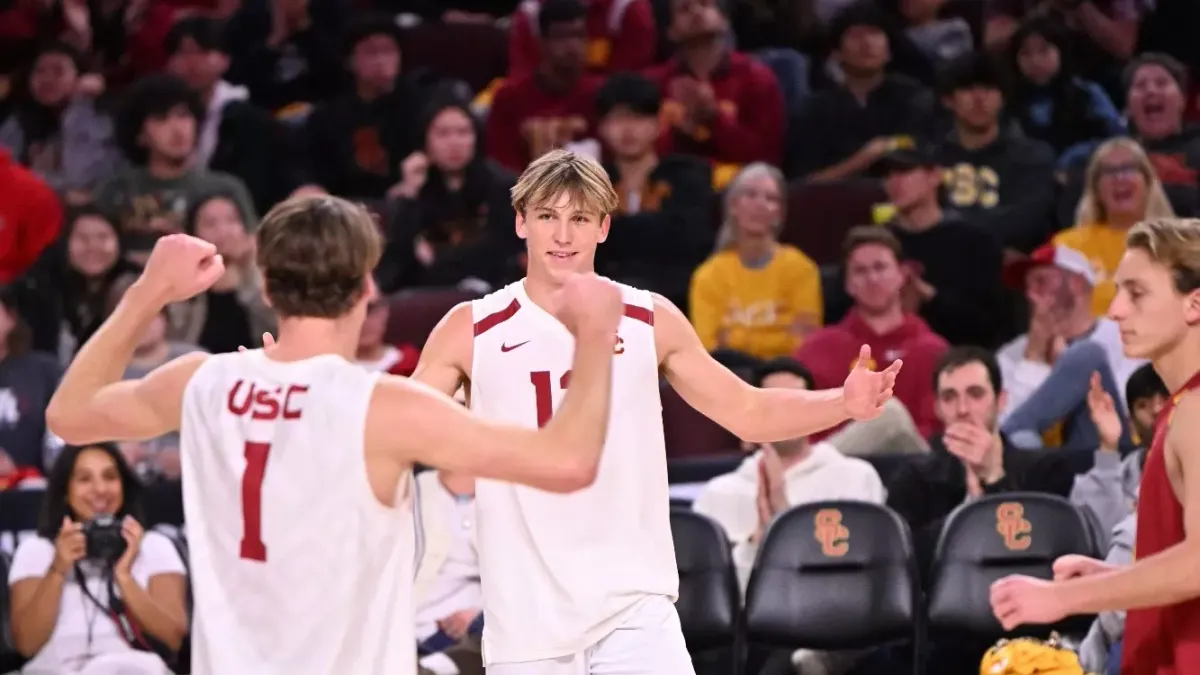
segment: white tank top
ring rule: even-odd
[[[591,487],[566,495],[498,481],[482,480],[477,482],[478,540],[484,607],[484,657],[487,664],[549,659],[583,651],[612,631],[640,599],[653,595],[677,597],[678,578],[669,520],[669,497],[651,293],[621,285],[626,308],[618,329],[608,433],[597,478]],[[532,427],[544,424],[563,397],[573,359],[574,339],[561,322],[529,300],[520,281],[472,302],[474,334],[470,400],[472,412],[484,417]]]
[[[416,673],[412,588],[417,548],[410,473],[401,479],[393,509],[378,503],[368,481],[364,452],[366,414],[378,376],[333,354],[290,363],[271,361],[260,351],[215,355],[198,368],[185,390],[181,425],[184,510],[195,604],[192,649],[194,674],[317,675],[403,675]]]

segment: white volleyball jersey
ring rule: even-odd
[[[369,484],[364,453],[365,418],[378,376],[333,354],[290,363],[272,361],[260,350],[212,356],[198,368],[185,390],[181,426],[184,512],[194,596],[192,672],[197,675],[344,675],[416,675],[412,588],[417,550],[411,473],[400,480],[394,508],[378,503]]]
[[[488,664],[548,659],[583,651],[612,631],[640,599],[654,595],[677,597],[678,578],[669,520],[669,494],[651,293],[620,285],[625,305],[615,346],[609,426],[596,481],[589,488],[565,495],[500,481],[482,480],[477,482],[478,540],[484,607],[483,657]],[[534,428],[546,422],[560,402],[569,383],[575,339],[559,321],[529,300],[520,281],[472,302],[474,330],[470,401],[473,414]]]

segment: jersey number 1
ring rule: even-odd
[[[261,495],[266,465],[271,446],[267,443],[246,442],[244,448],[246,464],[242,480],[241,493],[243,520],[243,533],[240,545],[240,558],[263,562],[267,561],[265,545],[261,538]]]
[[[551,387],[551,373],[547,371],[535,371],[530,373],[530,380],[535,390],[537,420],[539,428],[544,426],[551,419],[553,411],[553,403]],[[559,379],[559,388],[566,389],[569,383],[571,371],[567,370]]]

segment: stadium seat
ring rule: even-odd
[[[1106,556],[1110,546],[1112,532],[1106,528],[1101,521],[1099,516],[1091,506],[1087,505],[1078,507],[1085,519],[1092,542],[1093,549],[1101,554],[1101,558]]]
[[[10,625],[11,617],[11,609],[8,583],[9,567],[10,562],[6,553],[0,551],[0,673],[6,673],[18,671],[24,663],[25,659],[17,653],[13,645]]]
[[[730,453],[740,448],[741,444],[738,438],[694,409],[667,383],[662,382],[660,392],[665,443],[668,458],[695,457]]]
[[[507,68],[507,36],[504,30],[492,24],[474,24],[431,22],[424,22],[405,30],[402,35],[401,50],[406,71],[417,67],[426,68],[441,76],[463,80],[475,91],[480,91],[495,79],[504,75]]]
[[[1074,617],[1054,626],[1027,626],[1007,635],[992,614],[988,590],[994,581],[1011,574],[1022,574],[1045,579],[1051,578],[1053,560],[1067,554],[1098,556],[1084,515],[1064,498],[1051,494],[1020,492],[986,496],[959,507],[947,518],[934,553],[932,578],[927,598],[929,635],[931,640],[977,639],[988,643],[1002,637],[1023,636],[1046,637],[1051,630],[1072,634],[1082,633],[1089,627],[1092,617]]]
[[[422,348],[431,331],[444,316],[457,304],[477,298],[478,294],[456,289],[413,289],[399,292],[391,297],[389,319],[384,340],[396,345],[409,344]]]
[[[794,182],[789,189],[786,222],[780,236],[781,242],[797,246],[819,265],[839,263],[844,235],[853,226],[871,224],[873,205],[885,202],[886,197],[879,182],[865,179],[853,179],[839,182]]]
[[[885,505],[837,499],[794,507],[777,517],[768,527],[757,555],[746,592],[745,613],[746,640],[748,645],[825,650],[859,649],[917,638],[920,613],[920,588],[911,535],[905,521]]]
[[[142,492],[141,499],[147,522],[142,524],[149,529],[159,525],[169,525],[177,529],[182,527],[184,523],[181,484],[178,480],[154,482],[146,486]]]
[[[731,664],[740,661],[738,650],[738,631],[740,595],[731,556],[731,547],[721,526],[706,516],[684,509],[671,509],[670,520],[680,581],[678,600],[676,604],[685,638],[693,657],[723,656]],[[722,670],[728,674],[730,666],[726,665]],[[700,663],[698,669],[708,671]]]

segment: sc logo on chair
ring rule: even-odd
[[[839,558],[847,554],[849,547],[850,530],[842,523],[843,515],[838,509],[822,509],[815,514],[814,521],[814,538],[821,544],[821,552],[825,557],[834,558]]]
[[[1032,523],[1025,518],[1023,505],[1016,502],[1006,502],[999,505],[996,510],[996,529],[1002,538],[1005,549],[1012,551],[1023,551],[1028,549],[1031,544]]]

